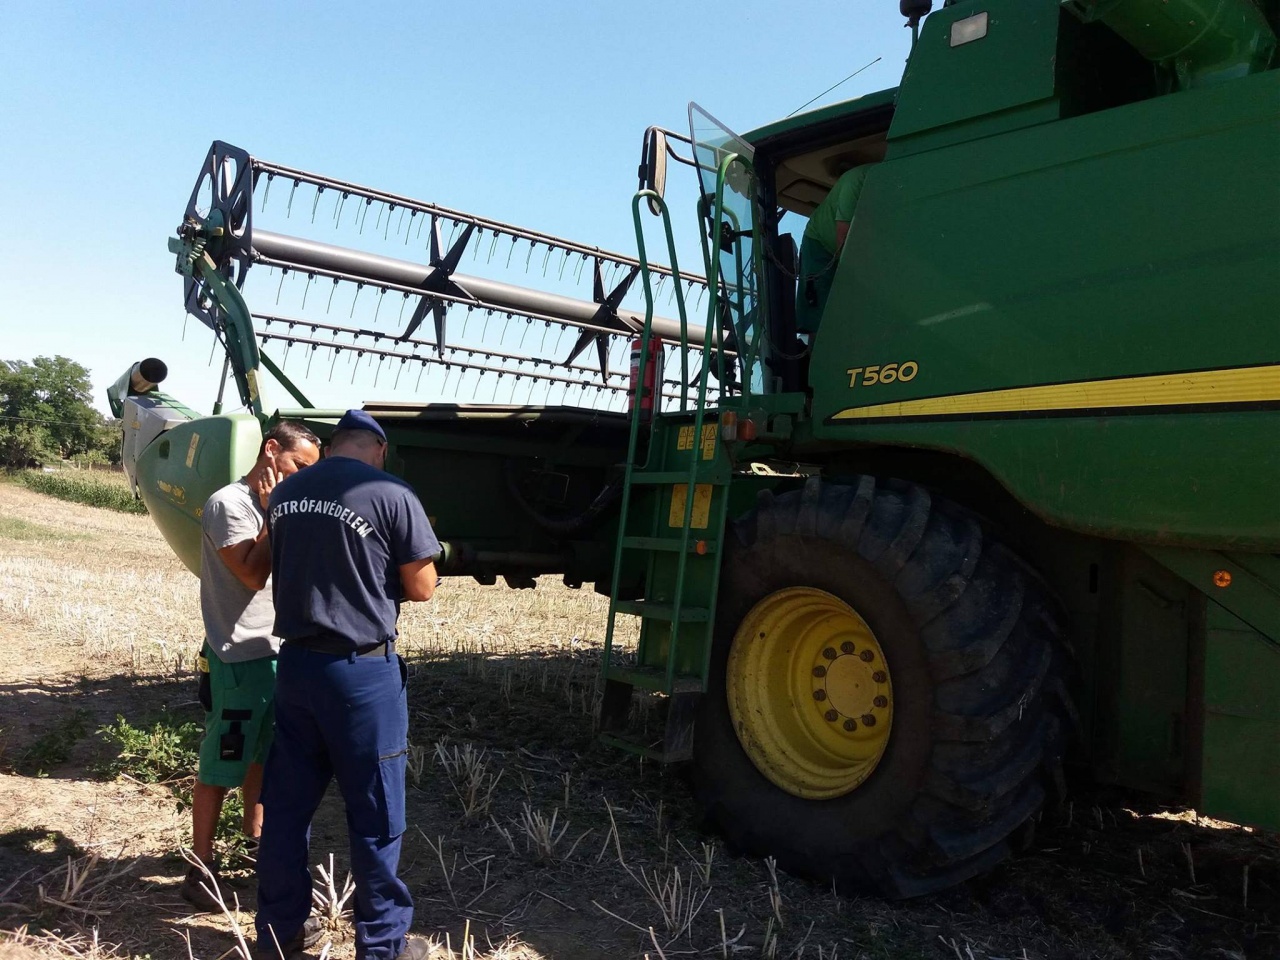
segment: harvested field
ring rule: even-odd
[[[1031,850],[988,876],[941,896],[904,903],[852,898],[773,872],[769,863],[736,856],[698,828],[681,775],[602,748],[592,738],[597,672],[606,606],[602,598],[545,579],[534,592],[447,581],[431,604],[406,606],[402,647],[411,665],[412,783],[403,871],[416,895],[418,931],[439,938],[438,956],[570,960],[652,957],[995,960],[1119,960],[1265,960],[1280,957],[1280,846],[1276,838],[1136,797],[1078,785],[1067,808],[1045,814]],[[109,780],[99,771],[112,749],[98,731],[120,716],[135,726],[200,719],[189,671],[200,640],[196,581],[173,558],[147,518],[61,502],[17,486],[0,485],[0,881],[0,956],[129,956],[221,958],[236,947],[235,926],[250,930],[255,885],[249,869],[228,870],[226,917],[190,916],[176,892],[190,823],[179,805],[183,780],[149,783],[127,773]],[[330,791],[313,830],[312,863],[334,863],[339,889],[346,859],[342,804]],[[351,957],[350,928],[336,909],[329,957]]]

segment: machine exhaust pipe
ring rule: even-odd
[[[157,358],[148,358],[134,364],[130,372],[130,385],[132,393],[141,394],[148,393],[165,380],[168,372],[166,364]]]

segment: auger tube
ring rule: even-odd
[[[424,287],[436,269],[427,265],[263,230],[255,229],[251,237],[255,256],[297,269],[316,269],[343,274],[370,283],[387,283],[415,289]],[[593,326],[612,329],[620,333],[639,330],[645,320],[642,312],[621,308],[615,312],[621,326],[611,324],[611,317],[602,316],[602,305],[484,278],[454,273],[450,279],[482,302],[485,309],[511,310],[577,326]],[[654,316],[653,329],[657,336],[678,340],[681,332],[679,320]],[[703,327],[689,324],[688,337],[691,344],[701,344]]]

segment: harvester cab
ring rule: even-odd
[[[342,412],[313,405],[296,378],[408,382],[433,402],[366,403],[390,438],[389,467],[417,489],[442,540],[441,572],[529,588],[547,574],[609,595],[599,726],[606,741],[658,760],[690,762],[695,802],[740,848],[774,856],[785,869],[897,897],[939,890],[981,873],[1006,856],[1060,790],[1069,743],[1092,777],[1182,799],[1213,815],[1278,828],[1280,639],[1280,457],[1273,440],[1280,403],[1280,335],[1274,322],[1280,248],[1280,71],[1273,66],[1280,2],[1178,0],[957,0],[929,15],[930,3],[901,0],[916,41],[900,86],[790,117],[740,136],[692,104],[687,135],[649,128],[632,205],[635,256],[280,164],[215,141],[171,245],[189,311],[221,344],[237,413],[198,418],[158,389],[146,363],[118,384],[138,490],[173,548],[198,574],[199,510],[209,492],[244,473],[271,418],[301,419],[324,438]],[[797,318],[806,223],[847,173],[864,170],[846,232],[828,258],[817,322]],[[682,266],[667,197],[669,161],[693,169],[701,263]],[[630,722],[637,696],[665,702],[665,724],[648,735]],[[625,617],[640,618],[635,649],[614,642]],[[263,398],[272,381],[293,400],[275,411]]]

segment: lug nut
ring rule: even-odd
[[[871,662],[874,658],[874,653],[869,649],[863,651],[860,655],[861,659],[866,662]]]
[[[876,707],[883,708],[888,705],[888,700],[884,695],[874,697],[873,703]]]
[[[844,730],[851,732],[855,731],[857,727],[857,722],[854,718],[849,718],[844,721],[843,726]]]
[[[827,672],[826,668],[820,665],[814,667],[812,672],[814,677],[821,678],[825,676]]]
[[[823,657],[829,660],[835,660],[838,654],[835,649],[831,647],[828,647],[823,650]]]
[[[826,700],[827,694],[824,689],[818,689],[813,692],[814,699],[820,702]]]
[[[855,647],[852,642],[846,641],[841,646],[841,651],[845,654],[853,654],[855,651]]]
[[[833,709],[829,709],[824,715],[824,718],[829,722],[834,722],[838,719],[839,715],[837,711]]]
[[[887,673],[881,669],[873,673],[872,680],[878,684],[884,684],[887,680]]]
[[[874,715],[870,714],[866,714],[861,717],[863,724],[870,727],[876,725],[876,719]]]

